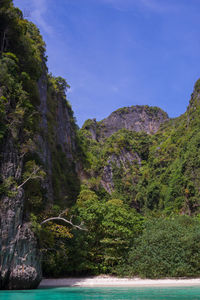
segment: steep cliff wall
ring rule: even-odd
[[[38,88],[40,100],[40,104],[38,108],[40,113],[40,127],[35,137],[35,141],[37,145],[37,152],[45,168],[47,175],[42,185],[46,187],[48,204],[58,203],[62,205],[70,205],[74,200],[79,189],[79,181],[76,170],[78,165],[77,154],[78,154],[77,145],[77,127],[73,116],[73,112],[70,105],[67,100],[65,94],[65,87],[63,88],[57,78],[43,74],[38,83]],[[68,201],[63,201],[64,197],[68,197]]]
[[[76,171],[77,162],[76,127],[71,107],[67,101],[65,93],[68,86],[65,80],[60,77],[56,78],[48,74],[45,62],[45,46],[38,30],[33,24],[23,19],[22,14],[19,10],[14,8],[11,1],[5,1],[0,8],[0,23],[5,31],[6,47],[1,39],[0,67],[1,71],[0,76],[0,289],[25,289],[37,287],[41,279],[41,259],[37,237],[33,231],[31,223],[31,215],[37,216],[40,223],[45,214],[55,204],[61,208],[66,208],[72,204],[79,190],[79,182]]]
[[[22,154],[18,143],[24,144],[23,137],[19,131],[24,130],[20,125],[17,134],[17,140],[13,139],[12,135],[7,135],[2,142],[0,167],[1,179],[3,183],[8,185],[9,191],[3,191],[0,204],[0,245],[1,261],[0,259],[1,288],[8,288],[12,289],[37,287],[42,277],[40,255],[37,240],[32,231],[29,216],[31,212],[37,213],[38,210],[50,207],[54,204],[59,204],[64,207],[71,205],[79,188],[75,167],[76,167],[75,158],[73,153],[76,153],[76,144],[75,140],[76,136],[75,127],[71,109],[68,105],[64,96],[54,91],[54,95],[52,95],[52,89],[48,96],[48,86],[52,83],[46,79],[41,85],[41,78],[38,83],[40,104],[34,111],[39,113],[39,130],[32,137],[34,144],[34,149],[29,149],[25,156]],[[37,185],[37,191],[34,180],[30,180],[22,187],[18,188],[23,181],[23,170],[27,161],[32,156],[38,157],[37,162],[47,174]],[[51,114],[50,102],[53,102],[54,106]],[[36,200],[40,195],[41,199],[38,204]],[[41,198],[41,190],[45,191]],[[59,183],[56,187],[55,179]]]
[[[110,136],[114,133],[123,128],[132,131],[140,132],[142,131],[151,134],[157,132],[161,125],[169,119],[168,116],[164,111],[157,107],[141,106],[136,106],[126,107],[118,109],[114,112],[108,117],[99,122],[94,119],[92,120],[88,120],[84,123],[83,128],[89,130],[93,139],[100,140],[104,138],[108,138]]]
[[[32,288],[37,287],[41,279],[41,273],[40,256],[37,245],[36,239],[30,228],[30,224],[23,218],[24,210],[24,193],[22,188],[17,189],[14,185],[9,185],[9,193],[2,195],[0,203],[0,262],[0,288],[8,288],[12,289],[25,288]],[[8,137],[1,149],[1,161],[0,165],[1,179],[4,182],[12,178],[13,181],[17,181],[21,180],[22,167],[23,162],[11,137]]]
[[[100,122],[93,120],[86,121],[81,131],[88,149],[88,164],[85,168],[89,187],[97,193],[103,194],[102,186],[111,197],[118,197],[134,207],[141,213],[145,213],[149,211],[158,210],[192,215],[198,212],[200,205],[199,201],[200,169],[199,146],[200,136],[199,132],[200,120],[200,80],[198,80],[195,85],[186,113],[175,119],[168,119],[167,115],[158,109],[143,107],[137,107],[138,116],[134,116],[133,112],[134,108],[123,109],[115,112],[106,119]],[[127,129],[120,129],[121,126]]]
[[[87,138],[94,140],[95,145],[88,146],[99,155],[98,165],[98,169],[95,174],[96,166],[92,166],[90,171],[93,176],[100,177],[99,181],[102,187],[110,194],[114,192],[117,188],[123,190],[125,195],[127,189],[129,190],[138,183],[138,171],[141,166],[141,161],[147,159],[150,142],[149,138],[159,130],[161,126],[169,121],[168,115],[164,111],[157,107],[141,106],[134,106],[121,108],[115,111],[108,117],[99,122],[94,119],[86,121],[83,126],[82,131]],[[131,197],[132,204],[134,201],[134,192]],[[102,149],[97,151],[93,149]],[[147,153],[144,155],[144,150]]]

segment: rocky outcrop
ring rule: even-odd
[[[159,130],[161,124],[165,122],[169,119],[167,114],[164,111],[157,107],[141,106],[137,105],[137,106],[126,107],[118,109],[114,112],[108,117],[99,122],[94,119],[88,120],[84,123],[83,128],[87,130],[91,133],[91,138],[96,140],[100,140],[108,137],[119,130],[124,128],[131,131],[141,132],[141,131],[145,132],[149,134],[153,134]]]
[[[4,139],[2,147],[0,151],[0,165],[1,183],[9,185],[9,190],[1,191],[0,208],[0,289],[27,289],[36,288],[39,284],[42,277],[41,260],[38,242],[32,230],[29,216],[30,212],[27,213],[25,208],[27,201],[24,187],[18,188],[23,181],[24,156],[20,153],[20,149],[19,145],[23,143],[23,137],[21,136],[22,128],[17,128],[17,137],[13,138],[11,133]],[[55,155],[58,148],[69,165],[73,163],[74,155],[76,151],[74,123],[71,108],[67,106],[66,100],[58,92],[53,95],[48,95],[48,81],[47,77],[44,73],[38,83],[38,88],[40,104],[35,112],[40,114],[40,122],[39,126],[40,130],[37,131],[34,138],[34,148],[30,152],[39,156],[42,167],[46,173],[46,177],[41,182],[43,190],[46,191],[45,200],[46,207],[52,206],[54,199],[53,176],[53,155]],[[53,102],[54,106],[51,112],[49,100]],[[63,169],[63,174],[69,170]],[[49,128],[51,124],[52,120],[53,128]],[[66,189],[63,194],[67,195]],[[54,142],[51,144],[52,138]],[[4,188],[2,184],[1,188]]]
[[[74,171],[76,174],[76,168],[78,169],[78,161],[76,164],[75,162],[76,146],[76,136],[75,123],[72,110],[64,95],[60,92],[56,92],[49,87],[50,83],[45,73],[41,77],[38,83],[38,88],[40,100],[39,110],[40,114],[40,130],[37,135],[35,140],[37,145],[37,152],[45,168],[46,176],[44,181],[43,179],[43,187],[46,191],[46,196],[48,204],[52,205],[54,197],[53,179],[53,170],[55,167],[56,156],[64,155],[65,159],[70,167],[74,162],[76,167],[71,167]]]
[[[62,147],[62,151],[66,154],[67,159],[72,161],[74,157],[74,154],[76,150],[75,139],[75,132],[73,128],[72,123],[74,122],[73,118],[74,117],[70,118],[70,109],[68,109],[66,105],[66,101],[59,96],[58,95],[57,104],[57,108],[55,113],[56,120],[55,133],[56,139],[56,143]]]
[[[76,170],[78,153],[76,145],[76,126],[71,107],[66,98],[65,92],[68,86],[65,80],[60,77],[53,77],[48,71],[46,66],[45,45],[38,30],[33,24],[23,20],[23,13],[14,7],[12,1],[3,1],[0,6],[1,26],[6,34],[1,42],[8,42],[8,45],[1,47],[0,62],[2,71],[0,78],[0,289],[25,289],[37,287],[41,279],[41,263],[38,242],[30,223],[30,217],[33,213],[38,220],[55,204],[59,205],[60,209],[65,208],[74,202],[79,191],[79,181]]]
[[[121,169],[122,172],[127,172],[125,171],[129,170],[131,165],[136,165],[141,166],[141,159],[138,154],[131,151],[127,151],[125,148],[120,151],[119,155],[113,154],[109,157],[103,169],[103,171],[101,177],[101,184],[106,191],[110,194],[112,193],[115,187],[114,182],[114,174],[113,169],[116,168]]]
[[[1,199],[0,206],[0,289],[25,289],[37,287],[41,279],[41,268],[39,255],[36,238],[31,230],[31,226],[24,218],[24,193],[22,188],[18,188],[13,184],[10,189]],[[13,138],[8,138],[3,147],[1,153],[1,163],[0,168],[1,180],[8,180],[12,178],[13,181],[18,182],[21,180],[22,164],[22,160],[12,139]]]
[[[43,179],[43,187],[46,191],[47,195],[46,196],[50,203],[52,203],[53,196],[52,177],[52,172],[51,153],[47,137],[48,135],[48,124],[47,115],[48,111],[47,100],[47,77],[45,73],[45,71],[40,78],[38,84],[38,91],[40,102],[39,108],[40,116],[40,126],[41,130],[36,137],[36,144],[38,145],[37,150],[39,156],[40,156],[41,160],[46,167],[46,177],[44,181]]]
[[[32,232],[30,223],[25,223],[19,227],[16,237],[16,247],[14,253],[14,257],[11,268],[9,271],[10,272],[8,281],[4,287],[11,289],[28,289],[37,288],[42,278],[40,254],[38,247],[38,244],[33,232]]]

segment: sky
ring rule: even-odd
[[[14,4],[22,10],[25,16],[39,27],[47,46],[48,66],[49,70],[53,75],[64,77],[71,87],[66,96],[71,103],[79,127],[89,118],[95,118],[99,121],[106,117],[115,110],[121,107],[135,105],[145,105],[158,106],[167,112],[170,117],[176,117],[185,112],[196,80],[200,77],[200,0],[55,0],[14,0]]]

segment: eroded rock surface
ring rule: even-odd
[[[0,289],[28,289],[37,287],[42,278],[41,269],[40,258],[36,238],[31,230],[31,226],[24,218],[24,193],[22,188],[17,189],[14,185],[10,190],[9,195],[3,196],[0,203]],[[12,138],[8,138],[1,152],[2,160],[1,159],[0,170],[2,180],[7,180],[12,177],[17,183],[21,178],[22,164],[22,160],[14,145]]]
[[[165,122],[169,119],[167,114],[161,109],[157,107],[141,106],[137,105],[137,106],[126,107],[118,109],[112,113],[106,118],[99,122],[94,119],[88,119],[82,127],[87,130],[91,133],[91,138],[96,140],[100,140],[108,137],[123,128],[132,131],[141,132],[141,131],[145,132],[149,134],[153,134],[159,130],[161,124]]]

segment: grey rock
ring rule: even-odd
[[[10,189],[10,195],[3,195],[0,200],[0,289],[25,289],[36,288],[39,284],[42,278],[41,260],[38,242],[33,232],[25,212],[25,203],[26,201],[23,188],[17,189],[13,183]],[[40,130],[35,136],[36,149],[32,150],[39,155],[45,171],[47,175],[42,184],[46,191],[46,206],[52,205],[53,201],[52,172],[52,150],[49,144],[48,135],[48,116],[49,110],[47,98],[47,78],[44,72],[38,83],[38,88],[40,100],[40,104],[38,108],[40,115]],[[54,121],[55,148],[58,144],[66,156],[69,162],[73,162],[76,150],[75,137],[75,132],[72,123],[72,118],[65,99],[61,97],[58,92],[54,98],[56,108],[54,116]],[[13,137],[11,135],[6,138],[0,152],[0,172],[2,181],[7,180],[12,177],[19,186],[22,182],[23,156],[20,154]],[[20,129],[16,134],[16,139],[19,144],[24,141],[20,141]]]
[[[156,107],[142,106],[136,105],[138,106],[134,106],[121,108],[110,114],[111,115],[99,122],[94,119],[88,120],[84,123],[83,128],[88,130],[91,134],[91,138],[97,140],[101,140],[107,138],[119,130],[124,128],[131,131],[141,132],[142,131],[147,133],[152,134],[156,133],[159,129],[161,124],[165,122],[169,119],[167,114],[161,109]]]
[[[137,153],[130,151],[125,150],[127,149],[122,149],[119,155],[114,154],[109,157],[107,161],[107,164],[104,166],[103,171],[101,177],[101,184],[108,193],[110,194],[113,192],[115,185],[114,187],[113,174],[113,164],[118,168],[123,168],[123,170],[128,170],[131,164],[132,165],[134,163],[139,164],[137,165],[141,166],[141,159]]]
[[[0,289],[22,289],[33,288],[37,286],[41,279],[41,267],[36,238],[31,230],[30,224],[24,221],[23,215],[24,209],[24,196],[23,189],[17,189],[13,186],[11,188],[12,196],[3,196],[0,201]],[[17,181],[21,178],[22,164],[22,160],[14,145],[11,137],[9,137],[1,150],[2,158],[0,164],[0,170],[2,179],[12,177]]]
[[[62,150],[66,155],[67,158],[72,161],[73,157],[74,151],[76,151],[75,140],[75,133],[73,127],[72,129],[72,124],[70,118],[69,112],[65,103],[65,100],[58,96],[57,103],[57,109],[55,113],[56,123],[55,131],[56,141],[57,144],[61,145],[62,149]]]

